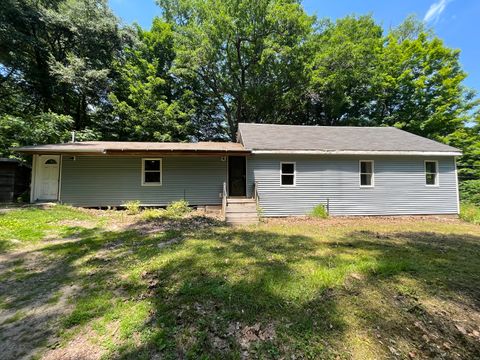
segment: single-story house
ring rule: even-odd
[[[324,204],[331,215],[401,215],[424,214],[459,214],[459,205],[456,157],[462,155],[459,149],[391,127],[334,127],[252,124],[241,123],[239,127],[236,143],[218,142],[176,143],[142,142],[76,142],[15,148],[17,152],[33,155],[31,201],[56,201],[76,206],[93,207],[120,206],[129,201],[139,200],[143,206],[164,206],[173,201],[183,199],[196,206],[247,203],[255,200],[266,217],[305,215],[317,205]]]

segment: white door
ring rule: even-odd
[[[37,194],[36,198],[39,200],[57,200],[58,198],[59,165],[60,157],[57,155],[43,155],[39,156],[37,166],[37,178],[36,182],[37,186]]]

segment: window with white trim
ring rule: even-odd
[[[142,186],[162,186],[162,159],[158,158],[142,158]]]
[[[374,185],[374,161],[370,160],[361,160],[359,163],[360,186],[363,187],[373,187]]]
[[[438,161],[425,161],[425,182],[427,186],[438,186]]]
[[[296,174],[295,163],[293,162],[282,162],[280,172],[281,172],[280,176],[281,186],[295,186],[295,178]]]

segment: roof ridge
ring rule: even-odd
[[[299,127],[322,128],[345,128],[366,129],[394,129],[403,130],[397,128],[393,126],[363,126],[341,125],[307,125],[285,124],[274,124],[252,123],[240,123],[237,125],[244,125],[251,126],[249,125],[262,126],[271,126],[294,127]]]

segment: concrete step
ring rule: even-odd
[[[228,206],[227,204],[226,211],[227,213],[232,212],[257,212],[257,209],[256,204],[247,204],[249,205],[241,204],[229,204]]]
[[[230,204],[239,204],[252,203],[256,203],[255,199],[249,198],[227,198],[227,203]]]
[[[256,207],[252,208],[251,207],[242,209],[237,207],[233,208],[227,207],[227,209],[225,211],[226,214],[239,213],[251,214],[249,213],[255,214],[257,213],[257,209]]]
[[[251,222],[253,221],[258,222],[258,216],[255,214],[227,214],[226,219],[227,223],[236,222]]]
[[[226,220],[227,224],[234,225],[241,225],[258,224],[259,221],[258,217],[227,217]]]

